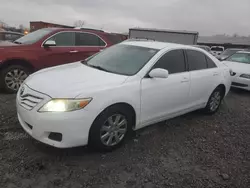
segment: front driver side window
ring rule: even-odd
[[[154,68],[162,68],[168,70],[169,74],[179,73],[187,71],[186,70],[184,54],[183,50],[173,50],[169,52],[168,52],[161,57],[153,67]]]
[[[75,34],[72,32],[61,32],[63,33],[59,33],[54,36],[48,40],[54,40],[56,42],[56,46],[75,46]]]

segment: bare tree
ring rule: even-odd
[[[85,21],[83,20],[78,20],[74,22],[74,26],[77,27],[83,27],[81,26],[85,25]]]
[[[235,34],[234,32],[233,37],[239,37],[239,36],[236,32]]]
[[[19,27],[20,30],[24,30],[25,28],[23,24],[20,24]]]

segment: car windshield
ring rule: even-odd
[[[240,51],[240,49],[228,49],[224,51],[221,55],[222,56],[230,56],[238,51]]]
[[[237,62],[241,63],[250,64],[250,53],[236,53],[234,54],[227,59],[227,61]]]
[[[14,43],[21,44],[32,44],[36,42],[41,39],[48,34],[54,30],[50,28],[45,28],[47,29],[41,29],[30,33],[14,41]]]
[[[148,48],[136,46],[121,44],[119,44],[106,49],[100,53],[89,58],[84,62],[86,65],[102,70],[113,73],[130,76],[136,74],[154,55],[160,50]]]

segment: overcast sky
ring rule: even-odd
[[[201,35],[206,35],[221,34],[225,33],[230,34],[237,33],[241,35],[250,35],[250,0],[164,0],[0,0],[0,19],[9,25],[16,26],[23,24],[29,27],[29,21],[46,21],[64,24],[71,25],[77,20],[83,20],[87,23],[111,31],[126,32],[131,27],[140,27],[183,30],[199,31]]]

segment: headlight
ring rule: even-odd
[[[39,112],[65,112],[78,110],[83,108],[89,104],[91,102],[92,98],[89,98],[85,99],[53,99],[46,103],[43,107],[39,109]]]
[[[248,79],[250,79],[250,75],[248,74],[243,74],[241,75],[240,76],[240,77]]]
[[[234,73],[230,68],[229,72],[232,77],[234,74]]]

